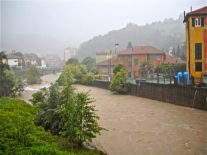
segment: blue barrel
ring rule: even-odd
[[[190,85],[189,74],[188,72],[184,72],[183,76],[184,76],[185,81],[186,85]]]
[[[180,85],[181,85],[182,81],[182,76],[183,76],[182,72],[178,72],[177,75],[177,84]]]

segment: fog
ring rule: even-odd
[[[156,21],[162,21],[166,18],[178,18],[179,14],[183,13],[184,10],[189,11],[192,5],[193,10],[206,5],[206,0],[175,0],[171,1],[161,0],[152,1],[140,0],[106,0],[102,1],[94,0],[79,0],[57,1],[44,1],[46,0],[38,1],[7,1],[3,0],[0,4],[1,22],[1,40],[0,49],[9,51],[12,50],[17,50],[23,52],[48,53],[59,53],[61,56],[65,47],[74,47],[78,48],[82,42],[86,41],[97,35],[104,34],[109,31],[119,29],[125,27],[127,23],[135,23],[139,25],[142,25]]]

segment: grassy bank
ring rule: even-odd
[[[35,117],[37,110],[37,108],[26,103],[18,99],[10,98],[0,98],[0,154],[9,155],[89,155],[87,154],[95,155],[99,155],[104,154],[97,150],[92,150],[75,148],[68,143],[66,139],[58,137],[52,136],[49,132],[45,132],[41,127],[35,125]]]

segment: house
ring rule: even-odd
[[[11,54],[8,54],[7,58],[8,60],[8,64],[10,67],[14,67],[21,68],[24,66],[24,61],[23,57]]]
[[[103,50],[101,51],[96,53],[96,64],[97,64],[106,60],[107,60],[111,59],[114,54],[115,56],[115,54],[108,50]]]
[[[136,47],[129,48],[119,53],[118,54],[119,63],[123,64],[128,73],[128,76],[131,77],[139,77],[140,75],[140,71],[141,65],[143,62],[150,61],[151,65],[152,63],[153,68],[156,68],[160,63],[164,62],[165,57],[165,53],[158,49],[152,46],[134,46]]]
[[[185,11],[184,14],[184,21],[186,28],[186,57],[187,63],[186,68],[189,73],[190,76],[193,81],[196,84],[202,83],[202,79],[206,76],[207,76],[207,6],[206,6],[199,9],[190,12],[185,15]]]
[[[117,54],[116,56],[115,54],[114,56],[111,57],[113,58],[107,59],[98,63],[97,64],[98,73],[101,75],[112,75],[115,64],[116,65],[119,63],[118,58]]]
[[[65,49],[64,52],[64,61],[66,62],[69,60],[67,59],[74,58],[76,56],[77,50],[76,48],[71,48],[69,47]]]
[[[111,55],[111,58],[106,59],[103,61],[97,63],[97,66],[99,74],[104,75],[112,75],[113,71],[115,65],[119,64],[123,64],[127,72],[129,77],[138,77],[140,76],[141,68],[142,63],[148,61],[152,64],[153,69],[154,69],[161,63],[166,63],[181,64],[185,64],[185,61],[182,60],[178,58],[171,56],[152,46],[134,46],[136,47],[128,48],[122,51],[115,55]],[[110,54],[108,53],[107,53],[103,55]],[[97,54],[100,55],[100,53]]]

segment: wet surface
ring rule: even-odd
[[[60,73],[55,73],[57,74],[51,74],[43,76],[41,78],[42,81],[41,84],[37,84],[29,85],[24,88],[24,91],[23,91],[21,96],[19,97],[18,98],[23,100],[29,103],[31,102],[29,101],[32,97],[32,94],[36,92],[42,88],[45,88],[43,87],[47,88],[51,85],[50,84],[56,81],[60,75]]]
[[[96,101],[95,105],[98,112],[97,112],[100,117],[100,125],[103,127],[109,130],[104,132],[94,140],[94,144],[101,149],[111,155],[207,155],[207,112],[191,108],[179,106],[171,104],[148,99],[126,95],[113,95],[110,91],[93,87],[76,85],[77,90],[82,91],[86,91],[91,90],[90,94]]]

